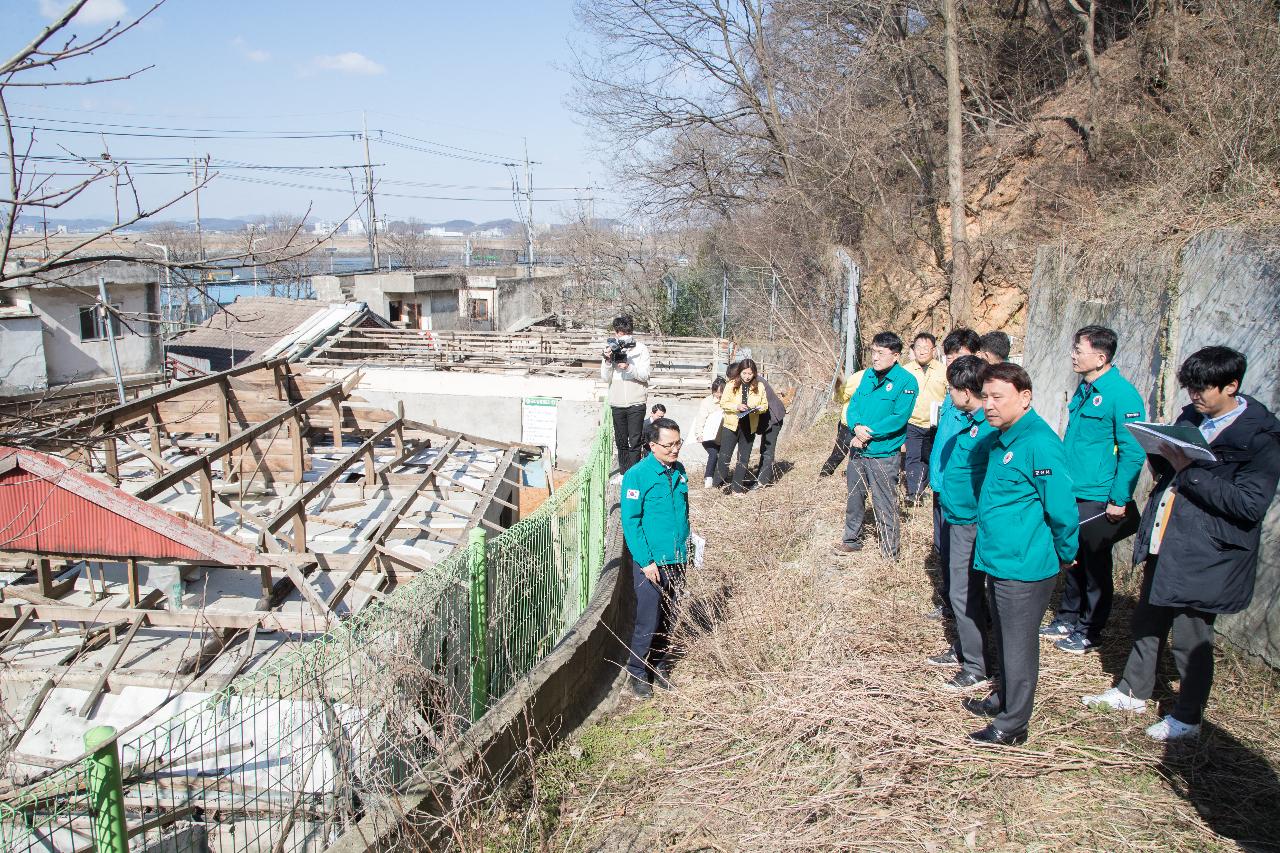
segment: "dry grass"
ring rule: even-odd
[[[1045,648],[1031,740],[1025,748],[998,750],[975,748],[963,736],[980,725],[941,684],[945,673],[922,665],[922,658],[945,647],[941,628],[920,615],[931,606],[931,580],[924,569],[932,537],[928,509],[915,510],[906,523],[903,561],[894,565],[869,551],[853,559],[828,556],[842,519],[843,482],[814,478],[833,431],[827,424],[782,449],[798,466],[767,492],[736,498],[701,491],[695,495],[695,527],[709,538],[708,566],[693,577],[686,602],[685,659],[675,672],[676,690],[588,730],[537,763],[534,801],[508,802],[505,849],[636,851],[931,850],[1280,850],[1280,720],[1276,674],[1231,654],[1223,654],[1202,744],[1165,750],[1142,735],[1155,714],[1134,718],[1085,710],[1077,697],[1109,686],[1127,651],[1125,633],[1134,580],[1126,577],[1112,637],[1103,656],[1073,657]]]

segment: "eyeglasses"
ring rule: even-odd
[[[671,443],[665,444],[653,442],[656,446],[666,449],[678,449],[683,445],[684,441],[682,440],[677,440]]]

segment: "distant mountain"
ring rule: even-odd
[[[509,218],[484,222],[474,226],[474,230],[483,231],[497,229],[509,234],[518,232],[523,233],[523,225],[519,222]]]

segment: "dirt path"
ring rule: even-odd
[[[914,509],[906,521],[903,561],[894,565],[868,552],[851,559],[828,556],[842,519],[844,493],[841,478],[815,478],[832,430],[828,425],[783,448],[796,465],[773,489],[737,498],[702,490],[694,495],[695,526],[709,541],[708,566],[691,579],[684,660],[675,673],[675,690],[642,705],[631,699],[539,761],[529,785],[488,817],[484,850],[602,851],[1085,850],[1123,851],[1280,850],[1280,676],[1248,660],[1222,653],[1201,744],[1165,749],[1142,734],[1155,712],[1136,718],[1087,710],[1078,697],[1108,687],[1127,654],[1127,623],[1136,583],[1130,571],[1119,585],[1115,629],[1100,655],[1073,657],[1045,647],[1030,743],[1020,749],[994,750],[971,747],[964,735],[981,726],[941,684],[950,673],[922,665],[923,658],[946,647],[940,626],[920,615],[931,607],[929,509]]]

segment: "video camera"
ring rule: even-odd
[[[634,348],[636,344],[635,339],[629,339],[625,340],[616,338],[607,338],[608,354],[612,364],[616,365],[628,361],[627,350]]]

